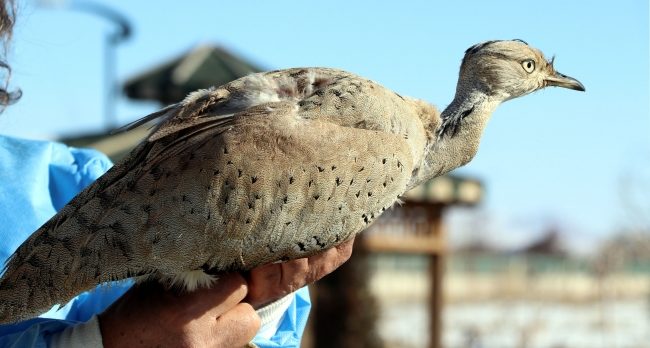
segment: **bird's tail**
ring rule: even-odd
[[[64,304],[73,296],[70,285],[69,272],[66,268],[70,269],[68,265],[72,260],[68,258],[72,254],[61,241],[46,240],[46,233],[40,230],[24,243],[8,261],[3,275],[0,281],[0,323],[8,323],[17,322],[43,313],[57,303]],[[81,285],[85,288],[90,287],[90,282],[77,282],[77,286]]]
[[[142,268],[134,265],[130,253],[132,246],[127,239],[127,235],[119,221],[125,217],[115,213],[110,219],[106,218],[107,212],[113,209],[103,209],[113,199],[110,185],[124,175],[125,170],[118,165],[78,195],[56,215],[30,236],[7,261],[0,282],[0,323],[17,322],[40,314],[48,310],[55,304],[63,305],[79,293],[93,288],[100,283],[142,274]]]

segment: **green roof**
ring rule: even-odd
[[[202,89],[221,85],[249,74],[262,71],[259,67],[231,53],[223,47],[208,45],[201,45],[182,55],[145,72],[131,78],[125,83],[123,89],[127,96],[133,99],[156,100],[165,105],[180,101],[189,93],[198,89]]]

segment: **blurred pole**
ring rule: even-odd
[[[430,229],[429,233],[432,238],[439,241],[443,247],[438,253],[434,253],[429,256],[429,267],[431,286],[429,302],[430,333],[429,348],[442,348],[442,317],[444,302],[444,293],[443,285],[445,265],[446,244],[442,214],[443,209],[437,208],[429,208],[427,216]]]
[[[315,307],[310,316],[310,324],[313,329],[311,338],[312,348],[382,348],[384,345],[377,331],[376,323],[379,316],[379,306],[369,288],[370,270],[367,258],[368,250],[362,241],[365,235],[361,234],[356,236],[352,255],[350,259],[335,271],[322,279],[312,287],[312,301]],[[303,347],[307,347],[307,341]]]
[[[107,34],[104,46],[104,78],[106,91],[105,98],[104,110],[105,128],[112,129],[118,126],[118,122],[115,110],[117,90],[118,87],[116,77],[116,46],[131,37],[132,28],[128,19],[117,11],[99,3],[87,2],[74,2],[71,9],[92,13],[101,17],[113,23],[117,26],[116,30]]]
[[[86,1],[81,2],[77,1],[57,0],[40,0],[39,5],[47,7],[67,8],[72,10],[76,10],[93,14],[103,18],[115,24],[117,28],[116,30],[107,34],[104,44],[104,85],[105,90],[104,111],[104,117],[105,127],[109,129],[115,128],[118,124],[115,110],[116,98],[118,87],[116,79],[116,46],[128,39],[132,33],[132,26],[125,16],[113,9],[108,7],[104,4]]]

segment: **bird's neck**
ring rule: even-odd
[[[452,103],[441,113],[442,122],[435,132],[435,136],[428,144],[422,164],[408,187],[413,187],[427,180],[444,174],[469,162],[476,154],[483,131],[492,113],[501,102],[497,99],[479,91],[458,91]]]

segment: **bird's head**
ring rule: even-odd
[[[492,97],[496,97],[503,101],[518,97],[549,86],[556,86],[581,91],[585,90],[584,86],[577,80],[557,72],[553,65],[553,59],[547,60],[543,55],[541,51],[520,40],[501,40],[499,41],[489,41],[477,44],[467,49],[461,67],[458,86],[459,90],[476,89]]]

